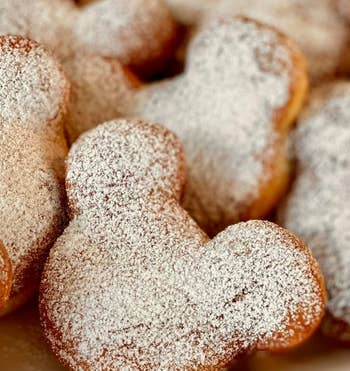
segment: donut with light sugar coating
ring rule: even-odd
[[[324,275],[328,294],[327,315],[323,324],[323,330],[329,336],[340,341],[350,344],[350,262],[349,239],[350,216],[349,207],[350,197],[348,187],[350,179],[350,108],[350,83],[343,81],[339,81],[331,84],[327,84],[317,89],[311,96],[309,103],[302,114],[295,134],[293,138],[297,163],[296,178],[290,193],[279,212],[279,219],[280,223],[299,235],[308,244],[319,263]]]
[[[178,20],[188,26],[191,34],[193,29],[207,27],[213,20],[232,16],[243,15],[271,25],[279,29],[296,42],[306,56],[312,84],[317,85],[325,80],[333,79],[340,74],[345,74],[350,71],[349,56],[349,47],[350,13],[348,0],[227,0],[166,0],[166,2]]]

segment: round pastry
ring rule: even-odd
[[[136,70],[145,74],[159,72],[161,65],[166,62],[177,37],[174,22],[165,8],[158,0],[109,0],[97,1],[86,7],[77,7],[72,0],[37,0],[29,2],[25,0],[8,0],[0,3],[0,34],[20,34],[37,40],[53,50],[60,59],[72,86],[72,91],[66,123],[70,143],[82,132],[100,123],[123,115],[125,105],[131,92],[127,92],[135,85],[136,79],[128,69],[122,66],[116,57]]]
[[[307,58],[312,83],[315,84],[327,78],[332,78],[339,73],[350,71],[349,44],[350,29],[348,24],[350,9],[348,0],[228,0],[165,0],[174,11],[176,17],[187,25],[205,27],[213,20],[219,18],[240,15],[248,16],[271,25],[281,30],[297,43]]]
[[[314,94],[301,119],[294,138],[297,161],[297,175],[296,180],[279,217],[281,223],[299,235],[307,242],[318,261],[324,274],[329,299],[327,304],[328,314],[323,328],[327,334],[341,340],[350,342],[350,253],[349,246],[350,214],[349,210],[350,196],[348,188],[350,180],[350,83],[340,82],[320,88]]]
[[[21,35],[37,41],[54,51],[57,56],[63,58],[70,54],[72,50],[76,49],[75,43],[72,39],[71,25],[74,24],[77,13],[76,6],[72,0],[3,0],[0,4],[0,34],[6,34]]]
[[[0,310],[9,298],[12,280],[12,270],[11,263],[6,250],[2,243],[0,241]]]
[[[64,364],[75,370],[158,369],[212,369],[223,365],[243,352],[256,349],[273,350],[290,348],[305,340],[316,328],[323,314],[325,297],[322,277],[317,264],[304,244],[289,232],[269,222],[252,221],[231,226],[211,240],[195,223],[179,204],[184,182],[184,155],[179,142],[173,134],[162,127],[137,121],[120,120],[108,122],[81,136],[73,145],[67,161],[66,187],[69,201],[71,222],[52,250],[43,274],[40,292],[40,313],[45,334],[52,349]]]
[[[18,36],[0,36],[0,164],[1,181],[0,186],[0,235],[11,261],[13,272],[13,279],[10,298],[0,313],[6,313],[23,303],[37,288],[41,269],[49,249],[62,230],[66,219],[64,185],[63,187],[64,159],[67,151],[62,122],[68,98],[68,84],[55,59],[41,46],[35,42]]]
[[[73,33],[79,45],[89,52],[93,52],[102,56],[116,58],[142,76],[147,76],[162,70],[174,52],[177,45],[177,27],[169,10],[161,0],[104,0],[100,1],[93,1],[81,9],[73,27]]]
[[[151,75],[160,71],[174,52],[177,42],[177,28],[169,10],[161,0],[108,0],[92,1],[85,6],[78,7],[73,0],[36,0],[28,2],[27,0],[6,0],[0,4],[0,33],[20,34],[34,39],[51,48],[62,59],[67,58],[70,54],[79,51],[111,58],[116,58],[144,76]]]
[[[288,183],[288,160],[286,152],[286,136],[302,104],[307,87],[307,81],[304,60],[298,49],[289,40],[272,28],[245,18],[221,21],[199,34],[191,46],[185,72],[177,77],[139,89],[129,107],[129,115],[160,123],[176,133],[184,145],[188,164],[188,180],[184,197],[184,206],[207,233],[213,235],[227,226],[241,220],[260,218],[270,212],[284,192]]]

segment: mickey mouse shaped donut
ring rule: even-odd
[[[84,52],[110,58],[116,58],[139,73],[145,75],[157,72],[162,68],[172,53],[176,45],[177,35],[177,28],[169,10],[161,0],[96,0],[85,6],[78,7],[73,0],[5,0],[0,4],[0,32],[24,35],[40,42],[54,50],[61,59],[67,58],[71,53]]]
[[[125,64],[141,75],[146,76],[159,72],[167,62],[176,46],[177,34],[176,26],[169,11],[160,0],[113,0],[93,1],[88,6],[79,7],[71,0],[9,0],[0,2],[0,34],[17,34],[35,39],[53,51],[57,55],[72,86],[66,121],[66,125],[69,141],[73,142],[81,132],[95,126],[100,123],[123,115],[126,103],[137,80],[129,70],[120,63]]]
[[[8,312],[22,304],[37,289],[39,278],[48,250],[61,232],[66,221],[64,182],[64,160],[67,150],[63,129],[63,119],[68,99],[69,86],[55,58],[41,46],[35,42],[20,36],[0,36],[0,172],[1,176],[0,187],[0,238],[6,250],[12,266],[13,276],[10,298],[0,310],[1,314]]]
[[[186,26],[190,26],[190,30],[198,28],[205,28],[214,20],[231,16],[244,15],[278,28],[296,42],[306,56],[312,84],[317,84],[326,79],[334,78],[337,74],[349,71],[349,33],[350,10],[349,0],[225,0],[165,0],[177,19]]]
[[[294,139],[297,162],[297,172],[295,182],[284,206],[280,211],[280,222],[302,237],[310,247],[321,266],[325,279],[328,294],[327,313],[323,328],[328,335],[340,340],[350,343],[350,252],[349,247],[350,213],[349,209],[350,197],[349,191],[350,169],[350,84],[346,82],[340,82],[322,87],[313,93],[308,106],[301,117]]]
[[[268,213],[284,192],[288,181],[288,158],[286,148],[286,137],[292,123],[301,106],[307,87],[307,81],[303,57],[295,46],[279,32],[267,26],[245,18],[237,18],[219,22],[202,32],[192,44],[189,52],[187,67],[183,75],[139,89],[129,106],[130,115],[154,122],[160,123],[176,133],[184,145],[188,168],[188,176],[184,202],[185,207],[204,230],[213,235],[227,226],[240,220],[260,218]]]
[[[40,313],[45,334],[52,349],[63,363],[74,370],[154,369],[209,369],[224,365],[242,352],[257,349],[274,350],[290,348],[305,340],[318,325],[323,313],[325,300],[323,282],[318,266],[306,246],[292,234],[272,223],[263,221],[252,221],[231,226],[210,240],[179,204],[185,180],[183,150],[175,135],[162,127],[138,121],[119,120],[106,123],[83,135],[73,145],[68,157],[66,183],[71,219],[70,223],[51,251],[43,273],[40,292]]]

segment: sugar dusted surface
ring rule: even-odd
[[[287,104],[290,98],[291,76],[292,65],[290,51],[273,30],[259,26],[252,21],[238,20],[217,24],[200,34],[190,49],[187,69],[182,76],[143,89],[138,93],[131,109],[134,115],[166,126],[178,135],[185,147],[188,169],[188,182],[185,195],[185,206],[205,230],[216,230],[239,220],[251,202],[259,196],[259,187],[264,181],[268,181],[269,174],[263,166],[275,157],[274,147],[280,136],[276,130],[275,115],[277,110]]]
[[[312,81],[315,85],[325,78],[333,77],[347,52],[349,40],[349,24],[345,21],[350,19],[349,0],[224,0],[166,0],[178,19],[186,24],[206,26],[214,19],[243,15],[274,26],[285,33],[298,44],[307,58]]]
[[[255,221],[231,226],[211,241],[178,204],[183,183],[183,163],[181,147],[174,136],[163,128],[139,122],[120,121],[106,123],[83,135],[72,147],[68,161],[67,188],[72,217],[70,224],[52,250],[43,277],[41,288],[41,315],[46,335],[53,350],[68,365],[74,369],[89,367],[95,370],[110,369],[179,369],[221,365],[244,350],[276,342],[282,346],[308,326],[312,326],[322,313],[322,296],[316,269],[308,252],[300,247],[299,243],[285,231],[269,222]],[[289,327],[288,319],[295,324]]]
[[[176,32],[175,25],[168,9],[158,0],[111,0],[93,1],[90,5],[78,7],[73,0],[2,0],[0,4],[0,34],[16,34],[32,38],[50,48],[61,61],[64,69],[72,83],[72,92],[67,127],[71,142],[82,132],[101,122],[122,116],[123,108],[128,87],[127,75],[115,59],[111,62],[111,58],[116,58],[124,63],[139,67],[153,60],[161,59],[164,51],[174,39]]]
[[[214,13],[217,17],[238,14],[242,14],[272,25],[276,27],[287,34],[291,39],[295,40],[307,57],[312,80],[314,83],[325,77],[333,77],[348,46],[349,36],[350,29],[338,12],[334,0],[237,0],[233,1],[229,0],[221,0],[219,7]]]
[[[94,1],[82,8],[77,18],[74,30],[74,34],[81,47],[89,51],[93,50],[100,55],[111,57],[117,57],[125,64],[133,64],[133,57],[146,61],[161,49],[164,44],[173,37],[174,27],[170,13],[164,3],[158,0],[103,0],[101,1]]]
[[[0,34],[7,34],[20,35],[31,38],[43,44],[55,52],[58,56],[62,57],[66,55],[75,48],[71,35],[71,26],[74,22],[76,16],[77,10],[72,0],[2,0],[0,4]]]
[[[297,178],[286,204],[281,213],[281,220],[285,226],[302,237],[308,244],[318,261],[325,276],[325,280],[328,292],[328,310],[336,318],[350,324],[350,252],[349,248],[350,234],[350,213],[348,205],[350,200],[349,186],[350,174],[350,85],[346,83],[339,83],[332,86],[326,86],[316,93],[311,101],[310,105],[300,123],[294,139],[298,164]]]
[[[1,212],[0,235],[11,259],[14,275],[12,294],[17,294],[35,285],[48,249],[62,228],[65,217],[64,206],[64,190],[62,186],[63,164],[66,148],[59,124],[66,101],[68,85],[54,58],[34,42],[19,37],[1,36],[0,41],[0,168],[1,179],[0,186],[0,208]]]
[[[42,130],[44,125],[51,120],[54,120],[61,108],[62,102],[62,97],[66,83],[62,76],[62,73],[57,66],[56,60],[41,47],[23,38],[2,36],[0,39],[1,46],[0,63],[0,103],[1,101],[0,123],[3,128],[5,126],[10,127],[15,123],[25,127]]]

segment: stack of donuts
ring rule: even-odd
[[[256,351],[285,351],[301,345],[318,330],[327,336],[350,345],[350,191],[350,82],[346,81],[350,71],[350,4],[340,0],[201,0],[0,0],[0,314],[4,320],[30,300],[34,300],[47,344],[62,365],[74,370],[219,370]]]

